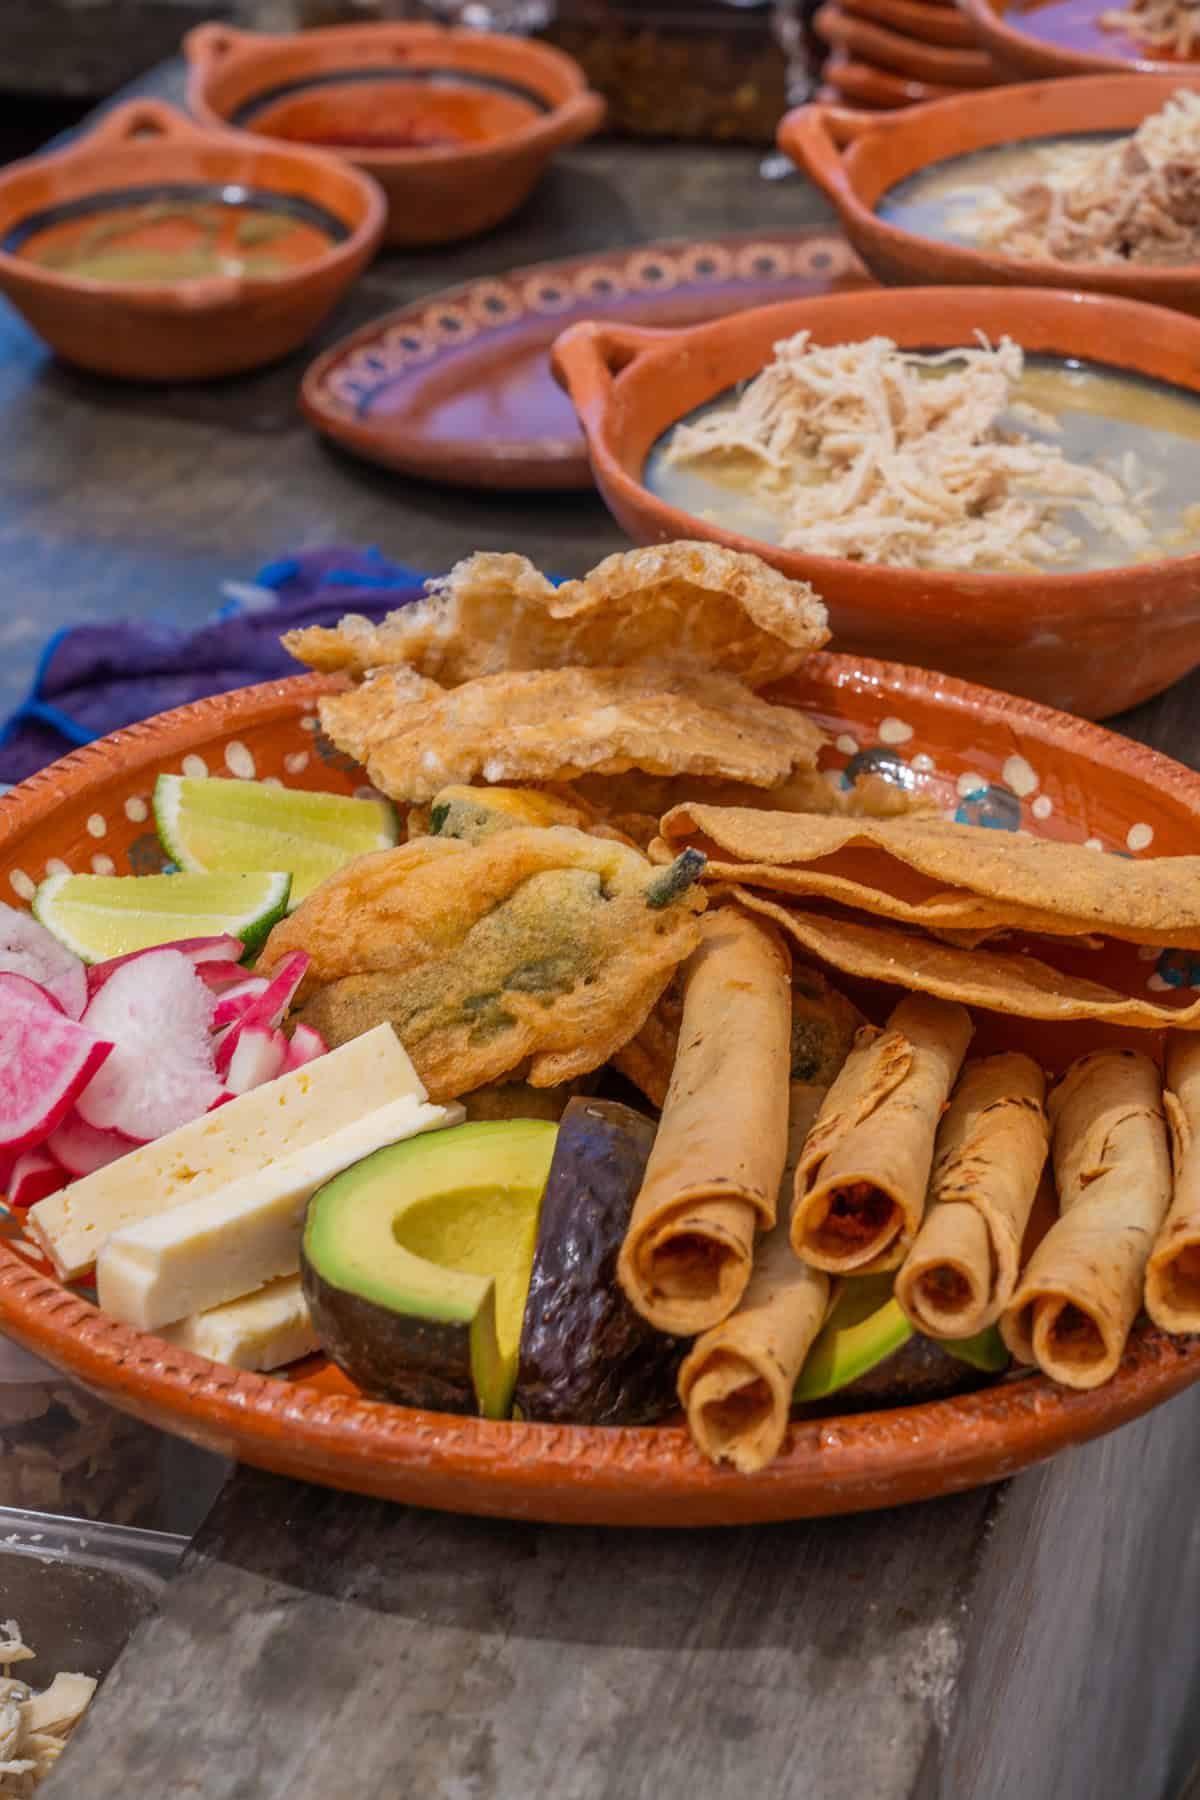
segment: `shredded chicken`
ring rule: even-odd
[[[38,1784],[55,1764],[69,1736],[90,1703],[97,1685],[93,1679],[79,1674],[57,1674],[50,1687],[39,1693],[12,1675],[12,1669],[35,1655],[24,1643],[16,1621],[0,1622],[0,1800],[29,1800]]]
[[[715,463],[752,470],[754,498],[779,512],[783,545],[816,554],[901,566],[1032,570],[1077,559],[1084,546],[1062,516],[1069,507],[1136,556],[1149,542],[1148,492],[1131,492],[1119,475],[1070,461],[1059,447],[998,428],[1006,409],[1045,432],[1056,428],[1050,418],[1013,402],[1024,364],[1022,350],[1012,339],[929,355],[904,352],[884,336],[836,346],[815,346],[803,332],[776,345],[773,360],[744,390],[733,407],[676,428],[666,455],[671,463]]]
[[[1019,258],[1053,258],[1060,261],[1175,266],[1200,261],[1200,93],[1181,89],[1131,135],[1101,146],[1051,146],[1042,152],[1040,178],[1005,189],[989,203],[953,223],[970,229],[977,245]],[[1190,14],[1200,44],[1200,9],[1188,8]],[[1107,13],[1106,19],[1127,19],[1133,15]]]
[[[1100,15],[1100,24],[1105,29],[1124,32],[1141,43],[1184,59],[1190,59],[1200,45],[1200,7],[1195,0],[1133,0],[1127,8],[1108,10]]]

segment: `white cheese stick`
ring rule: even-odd
[[[298,1273],[275,1280],[256,1292],[207,1311],[194,1314],[160,1330],[159,1335],[169,1343],[238,1370],[268,1372],[307,1356],[319,1347]]]
[[[187,1202],[110,1235],[96,1262],[97,1290],[100,1309],[130,1324],[149,1331],[236,1299],[298,1269],[301,1232],[308,1200],[319,1186],[375,1150],[444,1124],[456,1115],[448,1109],[408,1097],[391,1103],[316,1143],[295,1151],[201,1199]]]
[[[392,1101],[408,1097],[422,1103],[428,1095],[393,1028],[385,1023],[293,1072],[253,1090],[106,1166],[29,1209],[26,1226],[64,1280],[76,1280],[92,1266],[108,1236],[124,1227],[208,1195],[338,1131]]]

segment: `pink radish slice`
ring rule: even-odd
[[[60,1122],[112,1052],[112,1041],[102,1041],[93,1029],[69,1018],[46,990],[19,974],[0,972],[0,1149],[19,1151],[40,1143]]]
[[[241,983],[245,978],[246,972],[240,963],[223,960],[215,960],[196,963],[196,972],[208,987],[218,991],[225,991],[232,985]]]
[[[118,1132],[98,1129],[86,1122],[76,1110],[72,1110],[46,1139],[45,1148],[71,1176],[82,1177],[110,1164],[138,1146],[138,1141]]]
[[[87,978],[84,963],[31,915],[0,903],[0,970],[24,976],[47,990],[72,1019],[80,1020],[87,1001]]]
[[[94,995],[118,969],[133,961],[169,948],[184,956],[196,967],[231,964],[238,965],[235,980],[246,973],[240,968],[240,959],[244,952],[242,942],[231,935],[222,935],[185,938],[163,945],[130,952],[93,965],[86,970],[89,994]]]
[[[288,1042],[280,1031],[259,1026],[241,1030],[226,1075],[226,1085],[233,1094],[241,1094],[274,1079],[283,1071],[288,1056]]]
[[[32,1149],[24,1152],[14,1164],[7,1183],[7,1197],[11,1206],[24,1208],[32,1205],[65,1187],[69,1179],[67,1171],[42,1149]]]
[[[303,1022],[295,1027],[289,1045],[284,1072],[290,1072],[328,1053],[329,1047],[319,1031]]]
[[[265,977],[251,977],[222,992],[217,1001],[213,1016],[213,1030],[220,1030],[241,1020],[256,1000],[267,991],[269,984]]]
[[[259,1028],[275,1029],[280,1025],[292,1000],[306,973],[310,959],[306,953],[296,950],[283,958],[264,991],[222,1039],[216,1050],[216,1069],[219,1074],[225,1074],[236,1050],[239,1036],[247,1030]]]
[[[115,1130],[148,1142],[203,1114],[223,1087],[214,1072],[209,1036],[215,997],[198,977],[189,956],[171,946],[133,956],[111,975],[90,1002],[83,1022],[116,1045],[109,1062],[78,1100],[78,1112],[85,1122],[101,1130]]]

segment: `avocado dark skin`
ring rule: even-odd
[[[398,1315],[391,1321],[380,1306],[325,1283],[301,1251],[302,1286],[318,1338],[333,1362],[351,1373],[367,1397],[439,1412],[473,1414],[479,1410],[463,1329],[433,1321],[416,1322],[410,1316]]]
[[[618,1256],[655,1134],[653,1122],[633,1109],[613,1101],[577,1097],[570,1102],[563,1115],[542,1207],[531,1282],[523,1320],[515,1403],[522,1416],[530,1421],[620,1426],[651,1424],[677,1409],[676,1374],[687,1343],[654,1331],[631,1306],[617,1280]]]

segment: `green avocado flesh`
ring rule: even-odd
[[[848,1281],[810,1351],[793,1393],[794,1401],[801,1403],[822,1400],[866,1376],[919,1337],[892,1294],[894,1277],[891,1273]],[[996,1327],[992,1327],[970,1339],[938,1343],[935,1348],[983,1373],[998,1373],[1006,1367],[1009,1355]]]
[[[476,1122],[418,1137],[378,1151],[327,1183],[310,1201],[302,1246],[302,1278],[317,1332],[330,1357],[368,1393],[402,1403],[501,1418],[510,1413],[522,1320],[534,1254],[541,1201],[555,1146],[558,1126],[544,1119]]]

